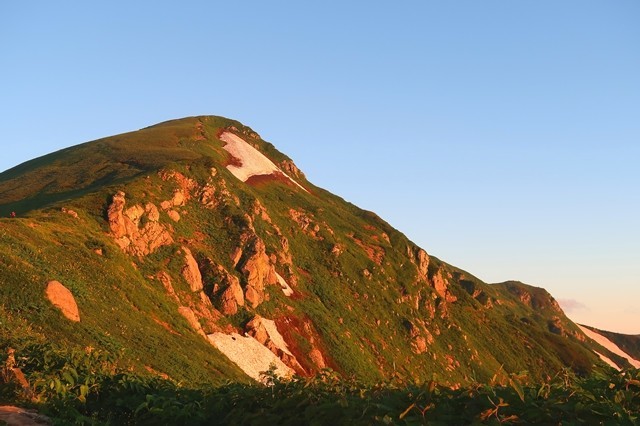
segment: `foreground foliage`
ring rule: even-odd
[[[543,384],[527,384],[525,375],[497,374],[491,384],[481,384],[455,389],[439,385],[435,380],[419,385],[397,381],[369,385],[350,379],[345,379],[328,370],[313,378],[279,379],[269,372],[265,372],[265,385],[248,385],[231,382],[219,387],[204,386],[196,387],[151,376],[145,377],[121,368],[110,354],[95,350],[61,350],[48,345],[39,344],[24,347],[15,356],[16,365],[23,371],[30,385],[29,391],[8,380],[9,374],[5,366],[0,396],[4,402],[34,406],[61,424],[250,424],[254,425],[341,424],[422,424],[435,425],[458,424],[640,424],[640,369],[618,373],[611,371],[581,378],[568,371],[564,371]]]

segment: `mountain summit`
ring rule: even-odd
[[[491,285],[427,253],[372,212],[365,211],[310,183],[291,160],[242,123],[221,117],[205,116],[169,121],[134,132],[92,141],[35,159],[0,174],[0,298],[0,316],[3,344],[17,346],[30,342],[54,341],[78,348],[92,347],[115,353],[137,371],[183,381],[203,383],[260,380],[260,373],[271,368],[279,375],[313,375],[325,368],[369,382],[392,377],[423,382],[435,376],[454,387],[473,381],[487,381],[499,371],[510,373],[528,370],[532,378],[543,378],[567,366],[582,374],[607,364],[630,367],[639,357],[635,343],[623,339],[627,357],[572,323],[547,291],[515,281]]]

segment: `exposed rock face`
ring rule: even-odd
[[[431,283],[433,287],[440,297],[441,297],[447,302],[453,303],[453,302],[457,301],[457,297],[450,292],[448,288],[449,287],[449,283],[447,279],[443,277],[442,270],[438,270],[438,271],[431,279]]]
[[[421,327],[415,324],[408,320],[404,320],[404,324],[408,331],[411,338],[411,347],[413,352],[417,354],[421,354],[426,352],[429,344],[433,343],[433,338],[430,332],[422,325]]]
[[[153,203],[147,203],[144,208],[140,205],[135,205],[125,210],[126,196],[124,192],[120,191],[113,196],[112,202],[107,211],[107,216],[111,233],[117,245],[127,253],[141,257],[151,254],[160,247],[174,242],[167,228],[159,223],[159,211]]]
[[[308,354],[309,358],[313,363],[319,370],[326,368],[327,366],[321,351],[317,348],[313,348]]]
[[[159,175],[163,181],[173,181],[179,186],[174,191],[171,200],[166,200],[161,203],[161,207],[164,211],[170,209],[171,207],[184,206],[191,197],[191,192],[197,188],[197,182],[192,179],[186,177],[186,176],[179,172],[171,170],[169,171],[164,170],[159,172]]]
[[[284,160],[279,163],[280,169],[281,169],[290,176],[294,176],[298,178],[302,177],[306,177],[305,176],[292,160]]]
[[[177,295],[174,290],[169,274],[163,271],[162,271],[157,274],[158,281],[159,279],[166,291],[169,296],[179,303],[180,301]]]
[[[244,306],[245,302],[243,291],[239,281],[235,276],[228,274],[227,279],[228,285],[226,289],[222,292],[220,305],[221,312],[225,315],[232,315],[238,312],[238,306]]]
[[[63,285],[59,282],[54,280],[47,283],[46,291],[46,295],[49,301],[60,310],[65,317],[70,320],[76,322],[80,322],[79,310],[72,293]]]
[[[420,280],[426,281],[428,276],[428,271],[430,259],[427,253],[422,249],[418,247],[412,246],[406,246],[407,255],[412,263],[415,264],[418,271],[418,276]],[[386,239],[388,241],[388,235]]]
[[[124,206],[126,202],[125,193],[119,190],[112,198],[112,202],[108,208],[107,214],[110,229],[112,234],[116,239],[116,243],[117,241],[127,236],[127,231],[123,211]]]
[[[245,327],[247,334],[255,339],[266,347],[287,365],[297,372],[304,374],[304,370],[295,357],[289,350],[285,341],[275,325],[274,321],[266,319],[256,315]]]
[[[187,321],[192,328],[196,332],[204,337],[206,337],[201,325],[192,309],[181,305],[178,309],[179,314],[183,316]]]
[[[428,255],[423,249],[419,249],[416,256],[417,258],[417,264],[418,270],[421,275],[421,276],[426,278],[428,274],[428,270],[430,259]]]
[[[240,270],[246,278],[245,299],[251,306],[255,308],[264,301],[265,295],[264,289],[268,285],[272,285],[278,283],[276,272],[269,258],[266,253],[264,242],[257,236],[250,241],[246,250],[244,250],[243,257],[240,262]]]
[[[201,291],[203,288],[202,276],[197,263],[191,252],[188,248],[183,246],[182,249],[185,254],[185,261],[184,265],[182,269],[182,274],[185,279],[190,286],[191,291],[196,292]]]

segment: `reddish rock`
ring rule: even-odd
[[[79,322],[80,319],[78,307],[72,294],[64,285],[57,281],[54,280],[47,283],[46,291],[46,295],[49,301],[55,306],[60,309],[63,315],[68,319],[75,322]]]
[[[192,309],[181,305],[178,309],[179,314],[185,318],[194,331],[195,331],[202,336],[206,338],[206,335],[203,330],[201,325]]]
[[[225,315],[232,315],[238,312],[238,306],[244,306],[245,302],[243,291],[238,279],[234,276],[229,274],[227,279],[229,283],[227,288],[223,291],[221,298],[221,312]]]
[[[312,361],[316,368],[320,370],[326,368],[326,363],[322,354],[320,350],[316,348],[314,348],[309,352],[308,356],[311,361]]]
[[[185,279],[190,286],[191,291],[195,292],[203,290],[202,276],[197,263],[191,252],[188,248],[183,246],[182,249],[185,254],[185,261],[184,265],[182,269],[182,274]]]
[[[246,278],[245,300],[254,308],[264,301],[265,295],[264,289],[268,285],[272,285],[278,283],[276,272],[269,258],[266,253],[264,242],[256,236],[250,243],[245,253],[245,258],[241,265],[240,270]]]
[[[159,213],[157,208],[153,203],[148,203],[144,208],[139,205],[135,205],[125,210],[124,209],[126,202],[125,193],[120,191],[113,196],[112,202],[108,209],[107,214],[111,234],[114,238],[117,245],[127,253],[142,257],[153,252],[162,246],[173,243],[173,240],[166,227],[159,223]],[[139,226],[143,217],[147,219],[143,226]]]

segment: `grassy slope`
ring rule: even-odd
[[[246,213],[252,211],[257,199],[265,206],[272,220],[289,242],[301,297],[289,299],[272,290],[270,300],[257,308],[257,313],[270,318],[290,316],[310,319],[322,340],[322,345],[339,371],[370,381],[398,375],[424,382],[434,375],[450,383],[487,380],[500,368],[513,372],[527,369],[537,378],[568,365],[586,372],[596,359],[586,346],[569,334],[563,336],[549,331],[549,320],[557,315],[566,330],[574,331],[575,326],[560,312],[525,304],[505,285],[490,286],[463,272],[432,257],[429,274],[449,274],[450,289],[459,301],[444,305],[428,284],[416,281],[417,271],[405,254],[414,244],[374,214],[362,210],[300,178],[310,195],[278,182],[250,186],[238,181],[223,167],[227,155],[216,138],[219,128],[233,126],[248,136],[252,131],[235,121],[214,117],[198,117],[162,123],[142,130],[95,141],[45,156],[0,174],[0,213],[19,212],[19,219],[0,219],[0,292],[3,341],[16,345],[24,338],[57,340],[80,346],[89,345],[121,353],[138,369],[148,366],[179,380],[209,382],[242,378],[242,374],[219,353],[191,331],[157,281],[147,278],[166,268],[177,284],[185,289],[174,254],[179,244],[164,248],[141,261],[125,256],[106,233],[105,209],[116,190],[125,190],[129,204],[169,199],[174,187],[158,178],[157,169],[178,170],[204,185],[213,166],[218,171],[216,186],[223,180],[230,193],[238,197],[239,205],[228,203],[217,209],[206,209],[193,200],[184,209],[183,220],[173,225],[175,239],[188,244],[202,265],[208,259],[233,271],[229,256],[246,224]],[[55,278],[67,285],[77,298],[82,317],[81,324],[69,324],[43,297],[44,283]],[[407,322],[424,323],[435,339],[425,354],[417,355],[411,351]],[[256,216],[252,222],[271,255],[282,249],[273,226]],[[290,207],[306,212],[319,229],[316,238],[300,230],[289,215]],[[276,161],[287,159],[269,144],[257,138],[246,137]],[[368,257],[360,244],[385,250],[384,261],[379,265]],[[247,308],[223,323],[240,326],[255,313]],[[63,205],[80,213],[79,221],[59,211]],[[330,253],[336,243],[344,249],[338,258]],[[305,346],[304,335],[293,333],[300,346]],[[537,295],[538,289],[520,284],[522,288]],[[92,252],[95,247],[103,248],[103,257]],[[159,322],[165,322],[176,334],[168,332]],[[369,279],[362,274],[365,269],[372,273]],[[389,236],[389,243],[381,237],[383,232]]]

